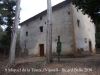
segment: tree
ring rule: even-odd
[[[6,34],[4,35],[3,35],[2,39],[6,36],[7,36],[6,39],[10,41],[6,42],[8,43],[10,49],[11,34],[12,28],[13,22],[14,24],[14,19],[13,19],[15,16],[15,12],[14,7],[16,4],[16,2],[14,1],[9,2],[9,0],[4,0],[0,2],[0,25],[6,25],[7,27],[5,30]]]
[[[81,9],[84,15],[85,14],[89,15],[89,16],[95,24],[96,28],[96,46],[100,48],[100,0],[72,0],[72,3],[76,5],[75,6],[78,8],[76,9]]]
[[[0,40],[2,38],[3,30],[0,25]]]
[[[1,50],[3,50],[2,47],[1,43],[1,39],[3,35],[3,30],[0,25],[0,53],[1,52],[3,52]]]
[[[46,62],[47,64],[51,62],[52,62],[52,13],[51,0],[47,0],[47,30],[46,43]]]
[[[100,23],[99,19],[100,21],[100,0],[72,0],[73,3],[73,5],[74,3],[77,8],[82,10],[83,14],[88,14],[89,16],[95,24]]]
[[[13,28],[12,32],[12,36],[10,48],[9,61],[7,65],[7,67],[12,65],[14,63],[15,55],[16,42],[17,36],[18,27],[19,23],[19,19],[20,9],[20,0],[17,0],[16,11],[15,19]]]
[[[100,48],[100,24],[96,25],[96,44],[97,48]]]
[[[15,8],[16,2],[15,1],[3,0],[4,1],[0,1],[0,25],[3,25],[12,26],[12,25],[14,21],[13,17],[14,19],[15,16],[15,11],[14,6]]]
[[[4,52],[4,56],[5,54],[5,52],[9,52],[11,40],[12,28],[12,27],[14,23],[15,11],[14,6],[15,8],[16,2],[15,1],[3,0],[1,1],[0,2],[0,25],[4,25],[2,26],[6,25],[7,29],[6,27],[5,31],[3,31],[3,34],[0,40],[0,42]]]

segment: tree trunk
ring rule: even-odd
[[[12,32],[12,36],[10,48],[9,61],[7,65],[7,67],[11,66],[14,62],[15,57],[15,53],[16,41],[18,28],[19,23],[19,19],[20,9],[20,0],[17,0],[16,10],[15,19],[15,20]]]
[[[4,51],[4,59],[7,57],[5,56],[6,54],[6,48]]]
[[[46,62],[47,64],[51,62],[52,62],[52,13],[51,0],[47,0],[47,27],[46,40]]]

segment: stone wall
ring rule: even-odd
[[[85,51],[89,51],[90,53],[89,49],[89,42],[91,42],[91,48],[92,52],[91,53],[95,53],[95,27],[93,23],[92,24],[90,17],[89,19],[88,15],[83,15],[81,11],[82,10],[75,9],[77,8],[73,5],[72,4],[72,8],[73,12],[72,10],[73,14],[73,20],[74,24],[73,22],[74,26],[75,37],[76,45],[76,49],[79,50],[83,49]]]
[[[53,21],[52,28],[52,50],[53,54],[58,54],[56,53],[57,41],[59,35],[60,37],[60,39],[62,43],[62,48],[61,55],[72,54],[74,53],[73,46],[74,45],[73,42],[73,31],[72,22],[71,13],[72,15],[70,4],[65,4],[67,5],[64,5],[58,9],[53,10],[52,21]],[[22,25],[21,26],[21,31],[20,44],[22,49],[24,49],[25,45],[26,47],[27,48],[29,52],[28,51],[29,56],[30,54],[34,54],[40,56],[40,51],[39,44],[44,44],[44,56],[46,53],[46,32],[47,22],[47,18],[46,13],[44,13],[42,14],[36,18],[30,21],[29,22]],[[43,32],[40,32],[40,27],[43,26]],[[26,36],[26,32],[28,32],[28,36]]]

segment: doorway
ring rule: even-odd
[[[92,52],[92,44],[90,40],[89,42],[89,50],[91,54]]]
[[[44,56],[44,44],[41,44],[39,45],[40,49],[40,56]]]

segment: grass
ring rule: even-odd
[[[31,68],[34,68],[38,65],[36,63],[32,62],[31,66],[33,67]]]

